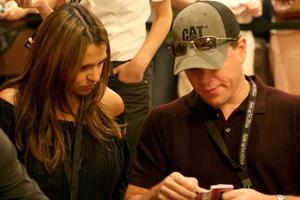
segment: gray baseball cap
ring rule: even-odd
[[[199,37],[212,36],[218,38],[238,38],[240,32],[240,28],[235,16],[230,9],[220,2],[210,1],[196,1],[185,8],[175,17],[172,29],[175,41],[189,41]],[[176,74],[187,69],[195,68],[210,69],[212,70],[221,68],[227,56],[227,51],[228,43],[224,42],[215,48],[207,50],[198,50],[194,48],[189,48],[186,54],[175,58],[175,63],[174,74]],[[194,51],[192,53],[188,51]]]

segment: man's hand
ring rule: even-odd
[[[155,199],[159,199],[182,200],[190,200],[195,198],[197,194],[195,193],[198,192],[204,192],[204,189],[203,189],[198,186],[198,182],[197,178],[185,177],[181,174],[177,172],[173,172],[160,183],[151,189],[152,193],[152,198]]]
[[[196,178],[188,177],[183,176],[180,172],[174,172],[168,176],[162,181],[150,189],[148,189],[133,185],[129,184],[126,194],[125,199],[128,200],[185,200],[193,200],[197,196],[196,192],[200,193],[201,192],[207,192],[208,190],[198,187],[198,181]]]
[[[224,192],[222,195],[222,199],[225,200],[273,200],[276,198],[272,195],[268,195],[255,191],[257,190],[249,189],[238,189],[227,192]]]

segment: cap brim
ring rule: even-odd
[[[196,50],[195,54],[191,56],[187,54],[183,56],[177,57],[175,59],[174,73],[175,75],[185,70],[197,68],[202,69],[214,70],[218,69],[222,67],[225,61],[227,56],[227,52],[228,44],[226,43],[221,45],[217,46],[217,48],[209,50],[205,50],[203,51]]]

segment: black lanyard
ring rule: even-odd
[[[245,120],[242,132],[240,147],[239,154],[239,163],[238,163],[231,158],[228,151],[227,147],[222,137],[212,120],[210,119],[205,120],[206,127],[207,127],[210,134],[210,135],[218,147],[219,149],[227,159],[232,166],[236,171],[239,178],[244,188],[250,188],[252,185],[251,181],[247,173],[246,156],[246,152],[249,138],[250,134],[251,125],[253,117],[256,99],[257,93],[257,87],[253,80],[250,77],[250,90],[247,108]]]
[[[82,124],[80,123],[78,123],[76,130],[75,136],[73,157],[72,164],[71,166],[70,163],[68,160],[68,156],[66,155],[64,160],[63,161],[63,165],[65,173],[67,178],[68,184],[68,188],[71,200],[76,200],[77,198],[78,191],[79,175],[79,171],[81,164],[81,151],[82,143],[81,145],[82,131]]]

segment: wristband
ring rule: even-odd
[[[279,194],[277,194],[276,196],[275,194],[276,200],[286,200],[286,199],[283,195]]]

